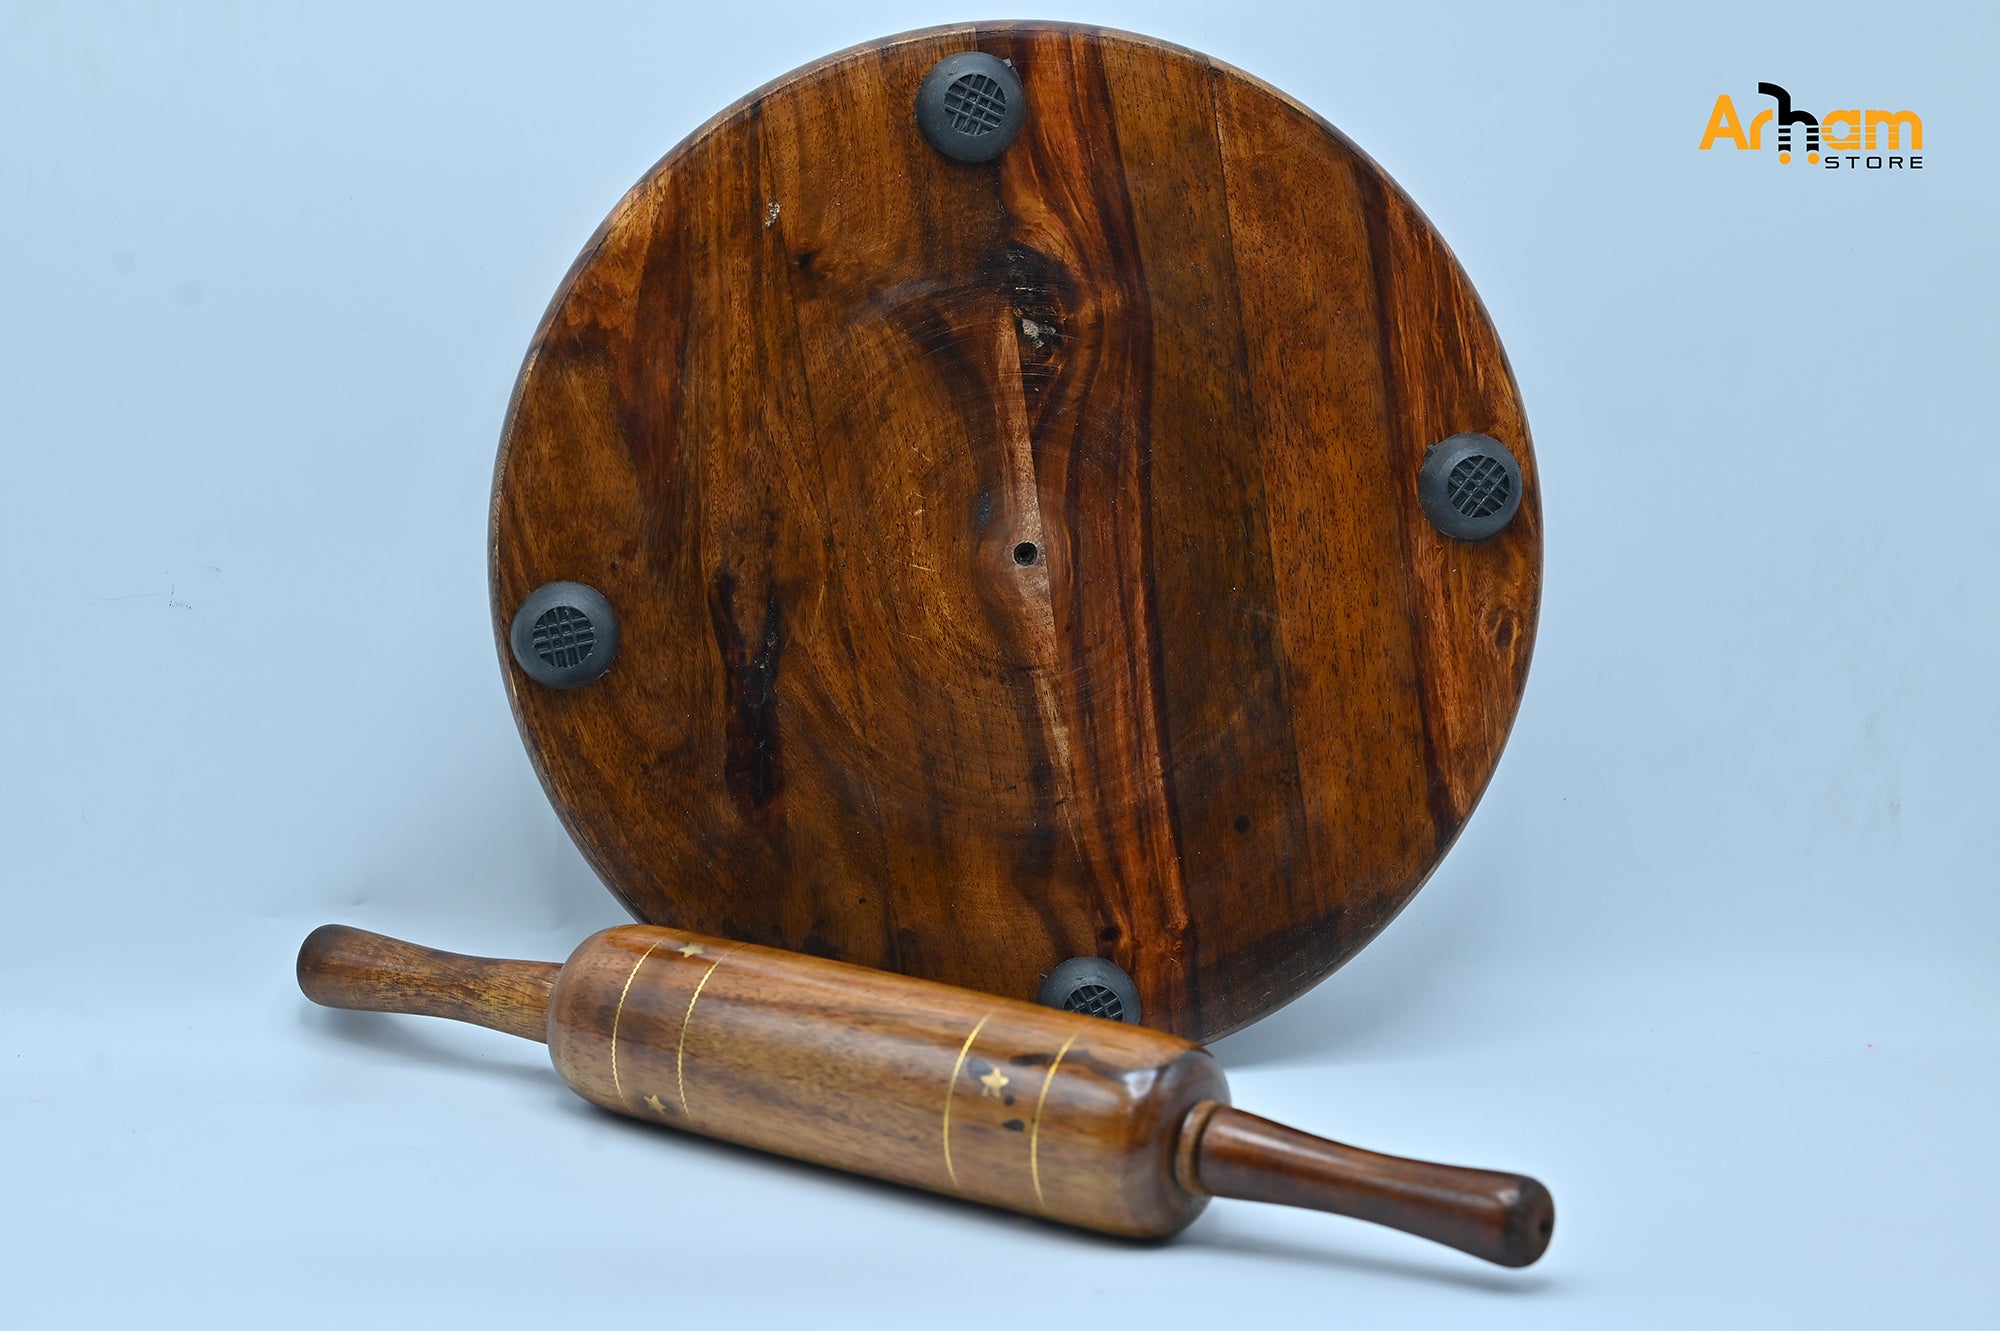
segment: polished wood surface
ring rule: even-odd
[[[1118,1234],[1153,1235],[1176,1232],[1198,1214],[1202,1200],[1177,1188],[1167,1156],[1175,1127],[1193,1105],[1228,1095],[1221,1071],[1204,1049],[1164,1033],[804,956],[643,926],[628,926],[600,934],[572,957],[555,991],[550,1028],[551,1060],[575,1091],[607,1109],[856,1172]]]
[[[1554,1203],[1545,1185],[1524,1176],[1413,1161],[1331,1142],[1234,1109],[1220,1108],[1207,1119],[1195,1153],[1194,1172],[1197,1185],[1212,1195],[1324,1210],[1415,1233],[1502,1265],[1526,1266],[1539,1258],[1553,1234]]]
[[[316,1003],[346,1009],[419,1014],[467,1022],[546,1043],[550,998],[562,967],[555,963],[487,959],[439,951],[345,926],[325,925],[309,936],[300,952],[296,975],[304,993]]]
[[[920,32],[838,54],[765,87],[700,129],[643,178],[590,241],[535,335],[503,436],[493,502],[492,600],[513,707],[546,789],[591,864],[640,918],[1029,998],[1059,961],[1102,954],[1134,976],[1148,1023],[1195,1039],[1219,1037],[1298,995],[1373,938],[1429,876],[1488,782],[1520,699],[1536,620],[1542,536],[1532,447],[1513,375],[1472,285],[1421,213],[1378,166],[1312,112],[1233,68],[1154,40],[1058,24],[1016,24]],[[975,47],[1011,60],[1025,85],[1026,129],[994,163],[964,166],[932,152],[912,120],[917,83],[939,57]],[[507,657],[506,624],[529,591],[555,579],[592,584],[618,609],[623,643],[607,677],[569,692],[532,684]],[[1494,435],[1521,461],[1526,496],[1510,527],[1479,544],[1447,540],[1421,516],[1415,482],[1426,447],[1460,431]]]
[[[324,927],[305,940],[296,968],[305,993],[324,1005],[449,1016],[547,1041],[556,1071],[581,1095],[610,1111],[826,1165],[1118,1235],[1159,1238],[1186,1227],[1214,1194],[1308,1206],[1385,1223],[1506,1265],[1527,1265],[1546,1248],[1554,1217],[1545,1188],[1528,1178],[1394,1159],[1338,1145],[1230,1109],[1224,1075],[1207,1051],[1178,1036],[850,965],[658,927],[630,925],[594,934],[559,969],[539,963],[460,958],[352,929]]]

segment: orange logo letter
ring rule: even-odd
[[[1747,150],[1751,145],[1746,142],[1740,119],[1729,95],[1725,93],[1717,98],[1700,145],[1700,150],[1709,150],[1718,138],[1727,138],[1735,148]]]
[[[1859,109],[1831,111],[1823,118],[1822,127],[1826,148],[1830,151],[1851,151],[1861,148],[1862,126],[1862,114]],[[1846,131],[1835,131],[1836,123],[1852,128]]]
[[[1906,125],[1910,131],[1911,141],[1909,146],[1913,149],[1921,149],[1923,145],[1923,131],[1921,119],[1913,112],[1902,110],[1894,113],[1871,109],[1866,114],[1866,126],[1867,148],[1874,149],[1877,145],[1877,128],[1885,131],[1886,147],[1893,150],[1901,147],[1901,130]]]

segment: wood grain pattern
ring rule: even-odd
[[[344,926],[326,925],[310,934],[301,950],[297,974],[302,991],[319,1004],[349,1009],[420,1014],[467,1022],[540,1042],[546,1042],[549,1002],[561,967],[554,963],[489,959],[438,951]]]
[[[574,955],[555,990],[550,1026],[552,1059],[564,1079],[583,1097],[617,1112],[870,1176],[1124,1235],[1176,1232],[1199,1213],[1204,1200],[1177,1187],[1169,1158],[1175,1128],[1196,1103],[1228,1098],[1222,1074],[1205,1050],[1164,1033],[827,961],[645,926],[626,926],[599,934]]]
[[[547,1041],[555,1069],[580,1095],[614,1112],[862,1174],[1119,1235],[1160,1238],[1186,1227],[1214,1194],[1308,1206],[1392,1225],[1505,1265],[1525,1265],[1542,1255],[1554,1222],[1546,1188],[1523,1176],[1462,1169],[1361,1152],[1229,1109],[1224,1075],[1207,1051],[1177,1036],[864,968],[652,926],[619,926],[584,941],[549,987],[536,963],[459,958],[356,930],[328,926],[308,937],[297,962],[301,985],[315,1001],[336,1006],[453,1016]]]
[[[619,205],[567,278],[535,338],[504,431],[493,504],[492,597],[516,718],[557,809],[595,869],[640,918],[1025,997],[1066,957],[1102,954],[1133,974],[1150,1024],[1213,1039],[1294,998],[1365,944],[1409,900],[1457,834],[1492,774],[1525,681],[1539,595],[1540,517],[1531,443],[1512,373],[1474,290],[1426,220],[1383,172],[1322,120],[1254,79],[1194,53],[1129,35],[1049,23],[920,32],[838,54],[760,90],[676,147]],[[1022,136],[992,164],[959,165],[930,150],[910,113],[917,83],[942,55],[976,47],[1014,61],[1029,106]],[[569,693],[535,686],[507,658],[505,624],[533,587],[560,578],[597,586],[619,611],[623,646],[608,676]],[[1423,520],[1414,483],[1427,446],[1464,430],[1498,437],[1522,463],[1525,499],[1508,529],[1477,545],[1447,540]]]
[[[1200,1187],[1212,1195],[1324,1210],[1415,1233],[1504,1266],[1529,1266],[1545,1252],[1554,1231],[1555,1207],[1547,1188],[1536,1180],[1519,1175],[1414,1161],[1331,1142],[1231,1108],[1220,1107],[1204,1121],[1192,1166]]]

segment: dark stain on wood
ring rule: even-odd
[[[778,675],[783,643],[779,602],[774,589],[764,597],[763,613],[753,640],[747,640],[738,623],[735,601],[737,583],[732,571],[723,568],[716,573],[711,600],[712,621],[724,679],[724,705],[728,715],[723,782],[746,819],[765,824],[782,789],[778,695]]]

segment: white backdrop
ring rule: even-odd
[[[298,939],[333,919],[462,950],[553,959],[618,915],[548,812],[513,731],[490,641],[484,577],[485,502],[501,413],[532,327],[572,257],[623,190],[690,128],[757,84],[841,45],[964,15],[930,6],[7,7],[0,10],[0,564],[10,629],[1,657],[0,1318],[13,1325],[684,1323],[893,1327],[1017,1323],[1637,1326],[1991,1324],[2000,861],[1992,530],[2000,480],[1992,422],[2000,221],[1985,75],[2000,32],[1991,6],[1569,7],[1081,5],[1060,16],[1136,29],[1204,49],[1288,89],[1340,125],[1406,185],[1461,256],[1507,342],[1537,436],[1549,550],[1544,617],[1527,702],[1492,790],[1445,867],[1383,939],[1309,997],[1217,1047],[1243,1107],[1370,1147],[1538,1173],[1559,1199],[1558,1235],[1543,1265],[1514,1274],[1351,1221],[1225,1202],[1163,1247],[1102,1240],[627,1124],[571,1098],[532,1045],[464,1027],[312,1010],[289,974]],[[1922,173],[1827,173],[1695,146],[1718,91],[1750,104],[1760,78],[1785,83],[1805,105],[1911,106],[1926,122]]]

